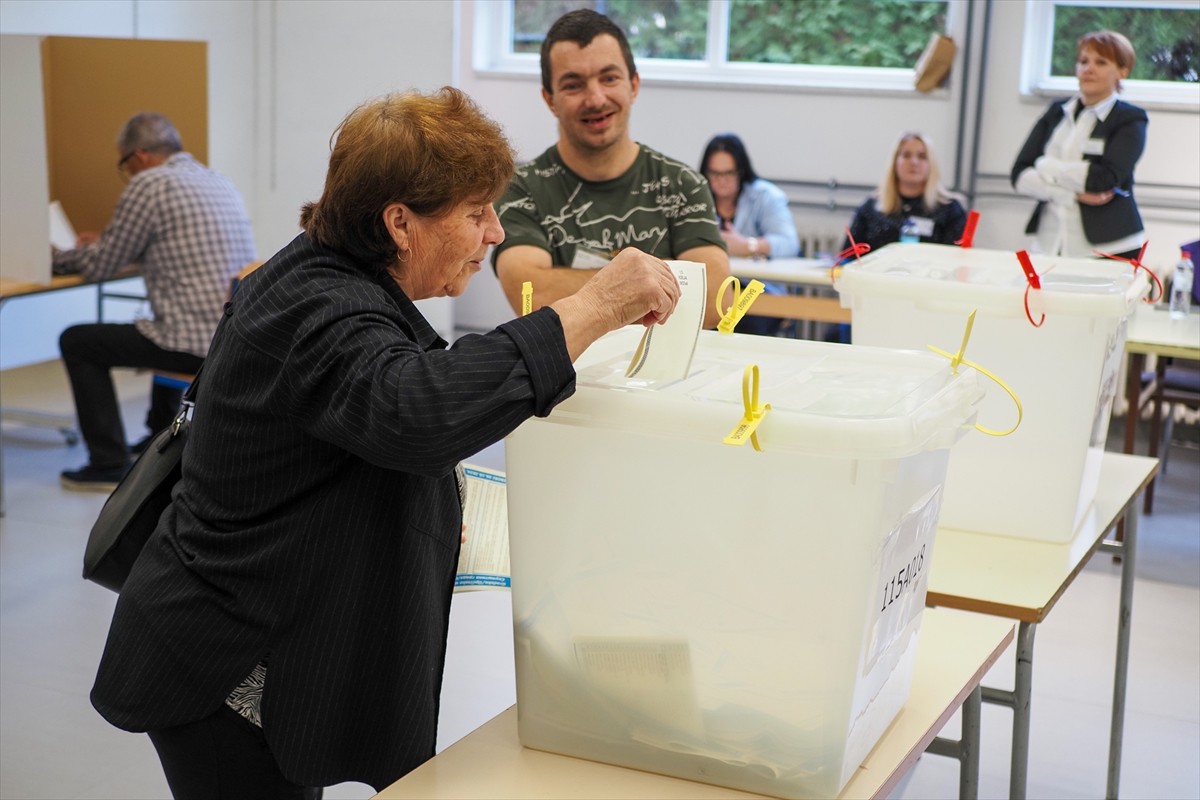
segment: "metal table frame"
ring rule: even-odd
[[[1118,798],[1124,719],[1139,512],[1136,501],[1158,470],[1157,459],[1105,452],[1093,515],[1080,529],[1073,540],[1063,545],[942,529],[937,530],[926,604],[961,609],[1018,621],[1014,690],[1010,691],[983,687],[982,701],[1011,707],[1014,711],[1010,776],[1010,797],[1019,800],[1027,796],[1034,643],[1036,628],[1096,551],[1121,554],[1122,567],[1106,797]],[[1105,539],[1120,520],[1124,520],[1124,542]]]

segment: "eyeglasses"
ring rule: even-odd
[[[117,163],[117,169],[120,174],[127,176],[128,174],[126,167],[127,162],[136,155],[137,151],[135,150],[122,157]]]
[[[732,170],[720,171],[710,170],[706,172],[707,177],[711,180],[715,179],[736,178],[740,175],[737,169]]]

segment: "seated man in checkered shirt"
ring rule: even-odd
[[[81,468],[62,472],[61,481],[67,489],[111,491],[132,463],[110,370],[117,366],[193,374],[203,362],[227,297],[231,278],[256,256],[251,225],[240,193],[230,180],[201,164],[182,148],[180,136],[168,118],[156,113],[138,113],[125,124],[117,140],[118,169],[129,178],[109,224],[101,234],[81,234],[75,250],[53,252],[55,274],[81,274],[91,281],[109,278],[124,264],[139,263],[153,317],[128,324],[88,324],[69,327],[60,337],[60,348],[72,388],[81,433],[88,449],[89,462]],[[182,391],[154,384],[147,426],[153,434],[170,424],[180,403]],[[134,449],[145,447],[145,438]]]

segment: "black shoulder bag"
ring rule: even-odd
[[[119,593],[135,561],[154,530],[163,512],[170,503],[172,491],[181,478],[181,459],[187,437],[200,370],[184,394],[180,410],[172,424],[158,434],[138,458],[107,500],[90,532],[84,556],[83,571],[84,578]]]

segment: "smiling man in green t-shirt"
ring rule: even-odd
[[[641,84],[625,34],[606,16],[585,8],[561,16],[551,27],[541,49],[542,97],[558,121],[559,141],[531,162],[518,166],[514,178],[495,207],[507,236],[492,256],[497,275],[513,310],[521,310],[521,284],[532,281],[534,309],[574,293],[622,248],[634,247],[661,258],[701,262],[707,266],[708,295],[712,299],[729,271],[728,256],[716,222],[712,196],[704,178],[685,165],[631,139],[628,119]],[[720,317],[711,299],[706,308],[705,325],[713,328]]]

